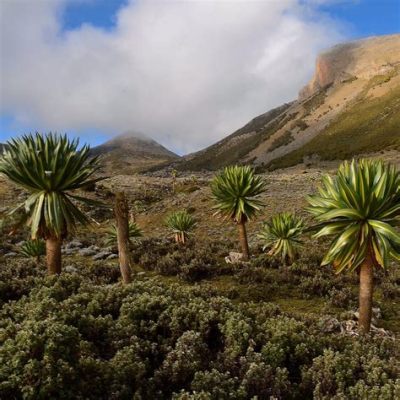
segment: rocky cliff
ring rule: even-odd
[[[315,73],[309,84],[304,87],[299,94],[299,99],[305,99],[330,84],[341,82],[351,79],[369,79],[376,75],[389,73],[400,64],[400,46],[399,35],[388,35],[390,36],[375,37],[343,44],[338,45],[319,55],[316,61]]]

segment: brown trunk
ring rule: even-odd
[[[47,265],[48,275],[61,274],[61,249],[62,239],[55,237],[50,237],[46,239],[46,261]]]
[[[373,260],[370,254],[369,254],[363,263],[360,268],[359,281],[360,281],[359,296],[359,331],[361,334],[365,334],[369,332],[371,323],[372,313],[373,285]]]
[[[182,231],[181,233],[181,243],[184,244],[185,244],[186,238],[185,239],[185,235]]]
[[[117,192],[115,198],[115,207],[114,209],[116,221],[118,246],[120,269],[124,285],[131,282],[130,258],[129,253],[129,215],[128,204],[124,192]]]
[[[175,241],[176,243],[180,243],[180,238],[179,233],[176,233],[175,236]]]
[[[249,249],[248,245],[246,229],[245,222],[239,222],[238,224],[239,234],[239,238],[242,250],[243,256],[243,260],[247,261],[249,258]]]

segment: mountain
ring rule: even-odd
[[[349,158],[355,155],[392,149],[400,150],[400,34],[369,38],[338,45],[319,55],[316,61],[315,73],[311,80],[300,92],[297,100],[283,105],[257,117],[243,127],[219,142],[199,152],[187,156],[178,165],[178,169],[214,169],[234,163],[250,163],[263,169],[272,169],[286,167],[311,160],[328,160]]]
[[[132,132],[127,132],[112,139],[103,144],[91,149],[92,156],[100,155],[102,159],[102,163],[106,171],[123,174],[128,174],[142,171],[155,166],[178,160],[179,156],[164,147],[155,141],[140,134]]]

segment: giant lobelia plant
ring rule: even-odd
[[[215,208],[219,214],[234,221],[238,226],[240,241],[244,260],[248,260],[249,256],[249,249],[246,228],[246,223],[259,211],[263,204],[257,197],[265,190],[265,182],[261,177],[255,174],[254,169],[248,166],[230,166],[225,168],[220,174],[215,177],[211,183],[211,189],[213,197],[216,203]]]
[[[104,178],[92,178],[99,167],[98,157],[90,158],[89,153],[90,147],[86,145],[79,149],[79,139],[71,140],[65,135],[60,135],[51,133],[44,135],[37,133],[35,135],[29,134],[9,141],[5,150],[0,158],[0,172],[19,186],[29,192],[29,197],[10,213],[15,212],[23,207],[28,218],[27,222],[31,229],[31,239],[43,238],[46,242],[46,257],[48,273],[52,274],[61,273],[61,247],[63,239],[70,233],[74,231],[78,223],[87,224],[91,221],[78,207],[76,203],[89,203],[99,205],[99,203],[77,195],[73,191],[94,183]]]
[[[380,161],[366,160],[354,161],[350,162],[345,162],[340,166],[336,176],[325,175],[318,194],[308,197],[309,206],[308,210],[316,219],[319,223],[317,232],[313,237],[318,238],[326,235],[333,236],[333,241],[321,265],[333,264],[338,274],[345,270],[359,271],[359,328],[361,333],[367,333],[370,329],[372,309],[374,267],[387,267],[391,258],[400,260],[400,236],[395,227],[399,225],[400,207],[400,173],[394,166]]]

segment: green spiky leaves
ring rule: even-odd
[[[260,176],[255,175],[254,169],[248,166],[231,166],[225,168],[221,173],[214,178],[211,184],[211,188],[212,194],[216,202],[215,210],[220,214],[237,222],[245,222],[253,217],[260,209],[264,204],[256,198],[260,194],[265,190],[265,183]]]
[[[31,234],[32,238],[52,236],[61,237],[69,231],[73,231],[78,223],[88,224],[90,220],[76,207],[75,202],[95,203],[87,199],[74,195],[69,192],[91,184],[102,178],[94,179],[93,175],[99,168],[98,158],[89,158],[89,146],[84,146],[78,150],[79,140],[69,140],[66,135],[49,134],[43,135],[37,133],[33,135],[26,135],[8,142],[7,147],[0,159],[0,172],[7,176],[10,180],[30,192],[28,199],[19,207],[24,206],[26,212],[29,216],[28,223],[31,227]]]
[[[137,240],[139,238],[143,236],[143,234],[139,226],[135,223],[130,221],[128,227],[129,241]],[[113,225],[107,229],[107,236],[105,241],[105,245],[112,246],[117,244],[117,229],[115,225]]]
[[[386,267],[390,258],[400,259],[400,235],[394,228],[398,223],[398,218],[400,214],[400,175],[398,170],[393,166],[380,161],[366,160],[354,161],[350,162],[345,162],[340,166],[336,177],[324,176],[322,185],[319,189],[319,194],[308,197],[308,211],[319,221],[318,232],[313,236],[317,238],[328,235],[334,235],[334,240],[322,263],[323,265],[332,264],[336,267],[337,272],[347,269],[354,270],[365,260],[368,254],[372,256],[376,265]]]
[[[196,227],[196,221],[188,212],[184,211],[178,211],[172,213],[168,215],[165,221],[166,226],[170,229],[175,236],[176,241],[180,243],[185,243],[186,238],[190,235],[192,230]]]
[[[45,243],[42,239],[38,239],[36,240],[28,240],[24,242],[21,246],[19,250],[19,253],[23,256],[27,258],[38,258],[46,254],[46,248]]]
[[[293,262],[297,256],[302,243],[300,238],[304,229],[304,221],[293,214],[284,212],[286,213],[280,213],[272,217],[269,221],[265,223],[258,237],[265,243],[263,249],[270,248],[269,254],[271,255],[280,256],[283,261],[288,261]]]

